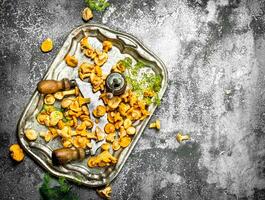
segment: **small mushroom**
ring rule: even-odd
[[[134,135],[136,133],[136,129],[135,128],[131,126],[132,127],[127,128],[126,131],[128,135]]]
[[[159,119],[157,119],[157,120],[149,125],[149,128],[153,128],[159,130],[161,128],[161,124]]]
[[[103,140],[105,137],[105,135],[103,131],[97,126],[95,130],[95,133],[98,141]]]
[[[82,81],[83,80],[90,77],[90,74],[83,74],[80,70],[79,72],[79,77]]]
[[[91,119],[87,118],[83,121],[85,122],[86,126],[88,129],[92,129],[94,125],[93,121]]]
[[[79,94],[79,92],[78,87],[75,87],[75,89],[68,90],[57,92],[54,94],[54,97],[59,100],[63,99],[65,96],[73,95],[78,96]]]
[[[115,126],[113,124],[109,123],[107,123],[104,128],[104,129],[107,134],[114,133],[115,131]]]
[[[31,129],[26,129],[25,131],[25,135],[28,140],[33,141],[37,139],[38,135],[38,134],[35,130]]]
[[[116,138],[113,142],[112,147],[113,150],[115,151],[119,150],[121,146],[120,145],[118,140]]]
[[[114,141],[116,134],[114,133],[109,133],[106,137],[106,141],[112,143]]]
[[[90,8],[88,7],[86,7],[83,11],[82,13],[82,17],[84,21],[87,21],[91,19],[92,17],[93,19],[93,14]]]
[[[99,66],[101,66],[106,62],[108,58],[108,54],[104,52],[97,52],[97,55],[94,59],[95,64]]]
[[[47,94],[44,99],[44,103],[48,105],[50,105],[54,104],[55,100],[55,97],[51,94]]]
[[[74,68],[75,67],[78,65],[78,61],[76,57],[72,56],[70,56],[69,54],[65,57],[65,61],[67,65]]]
[[[76,97],[78,98],[78,102],[81,107],[82,105],[90,103],[90,98],[84,98],[80,96]]]
[[[73,98],[64,98],[61,102],[61,107],[63,108],[67,108],[72,104],[73,100]]]
[[[63,113],[59,111],[53,111],[52,113],[51,111],[50,118],[50,123],[49,121],[50,126],[54,126],[57,125],[58,121],[63,119]]]
[[[93,115],[97,118],[104,116],[106,112],[106,110],[105,106],[101,105],[98,105],[93,111]]]
[[[94,64],[90,64],[86,62],[83,62],[80,66],[80,68],[79,68],[82,73],[85,74],[90,73],[94,70],[95,66]]]
[[[110,148],[110,144],[109,143],[105,143],[101,145],[101,149],[104,151],[108,151]]]
[[[91,49],[89,48],[85,50],[84,51],[85,56],[87,56],[89,58],[94,59],[97,55],[95,51],[93,50],[95,49]]]
[[[108,199],[112,198],[111,197],[112,190],[110,186],[108,186],[102,189],[97,189],[97,192],[99,195],[100,196],[103,198]]]
[[[116,109],[119,105],[121,101],[122,101],[120,97],[116,97],[116,96],[112,98],[108,101],[108,106],[112,109]]]
[[[125,129],[127,129],[132,125],[132,121],[131,120],[127,118],[127,119],[124,120],[124,124],[123,125]]]
[[[127,136],[120,138],[119,141],[120,146],[124,148],[128,146],[131,142],[131,138]]]
[[[45,52],[50,52],[53,48],[53,41],[49,38],[48,38],[42,42],[41,47],[40,47],[42,52],[47,53]]]
[[[13,160],[14,160],[18,162],[19,162],[23,160],[25,156],[23,150],[20,146],[19,144],[14,144],[9,147],[10,154]]]
[[[82,38],[80,42],[81,50],[88,49],[93,49],[88,40],[88,37],[83,37],[85,38]]]
[[[104,52],[108,52],[112,47],[112,42],[108,41],[103,41],[102,46],[103,44],[103,50]]]
[[[184,141],[190,140],[190,135],[186,134],[188,135],[181,135],[183,134],[179,132],[176,136],[177,141],[180,143]]]

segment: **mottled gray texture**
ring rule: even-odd
[[[160,132],[147,129],[119,175],[113,182],[113,199],[261,199],[265,199],[265,97],[264,93],[265,83],[265,15],[265,4],[263,0],[244,1],[234,0],[228,1],[184,0],[128,1],[119,0],[111,2],[110,8],[102,14],[97,12],[92,22],[105,24],[115,29],[128,32],[139,38],[165,62],[169,73],[169,86],[161,105],[152,119],[161,118],[162,128]],[[0,142],[1,155],[0,166],[1,177],[0,182],[1,199],[39,199],[38,186],[42,179],[43,170],[28,157],[20,164],[13,163],[8,154],[8,146],[16,141],[16,125],[37,84],[48,68],[69,32],[75,27],[83,23],[79,14],[85,6],[82,0],[35,1],[33,0],[17,1],[0,0],[0,64],[1,70],[0,121],[1,125]],[[82,200],[99,198],[93,190],[73,185],[73,190],[77,192]],[[50,53],[44,54],[39,51],[40,42],[47,37],[51,37],[55,43],[55,49]],[[190,145],[179,145],[174,138],[178,131],[191,134],[194,143]]]

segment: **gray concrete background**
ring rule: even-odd
[[[265,82],[264,78],[265,72],[265,4],[263,0],[244,1],[234,0],[230,1],[184,0],[156,0],[152,1],[142,0],[110,0],[111,5],[105,13],[96,13],[92,22],[104,24],[117,30],[128,32],[139,38],[165,62],[169,73],[169,85],[161,106],[155,113],[153,119],[161,118],[162,128],[160,132],[146,129],[143,135],[120,174],[113,182],[113,199],[226,199],[265,199],[265,96],[264,92]],[[0,0],[0,65],[1,69],[0,88],[0,121],[1,125],[0,142],[1,157],[0,162],[0,199],[39,199],[38,187],[44,172],[29,156],[20,164],[13,163],[8,154],[8,146],[16,141],[16,127],[21,114],[36,87],[37,82],[42,78],[70,31],[79,25],[85,23],[81,20],[80,13],[85,6],[84,0],[61,0],[53,1],[43,0],[37,1],[31,0],[17,1]],[[73,190],[79,194],[81,200],[99,199],[94,190],[73,185]],[[189,133],[195,142],[191,145],[179,145],[174,138],[178,131]],[[44,54],[39,51],[40,42],[47,37],[54,39],[55,47],[51,53]]]

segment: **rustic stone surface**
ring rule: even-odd
[[[92,22],[104,24],[118,30],[130,33],[137,37],[162,59],[168,68],[169,76],[169,85],[161,106],[156,112],[153,119],[160,118],[162,126],[160,133],[147,128],[120,174],[113,182],[113,199],[261,199],[265,199],[265,99],[264,91],[265,85],[265,38],[265,5],[263,0],[244,1],[234,0],[227,1],[185,0],[169,1],[171,0],[149,1],[117,0],[111,1],[111,6],[103,13],[95,13]],[[83,23],[80,13],[86,5],[82,0],[78,1],[61,0],[57,1],[36,1],[32,0],[18,1],[1,0],[0,5],[0,65],[1,69],[0,146],[1,152],[0,169],[1,199],[39,199],[38,186],[42,181],[43,171],[29,156],[20,164],[13,163],[8,154],[8,146],[16,141],[16,126],[22,112],[36,87],[36,83],[42,78],[70,31],[74,28]],[[99,199],[94,190],[73,185],[73,190],[78,193],[81,199]],[[55,49],[47,54],[41,53],[39,48],[41,41],[48,37],[53,38]],[[193,144],[180,145],[175,141],[175,136],[178,131],[191,134]]]

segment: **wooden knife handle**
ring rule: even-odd
[[[73,86],[73,82],[66,78],[60,81],[52,80],[43,80],[38,83],[37,88],[40,93],[45,94],[52,94],[57,92],[61,90],[68,90],[72,88]]]
[[[85,150],[81,148],[61,148],[59,149],[53,150],[52,155],[52,163],[55,165],[63,165],[68,163],[72,161],[79,160],[83,160],[85,157]]]

